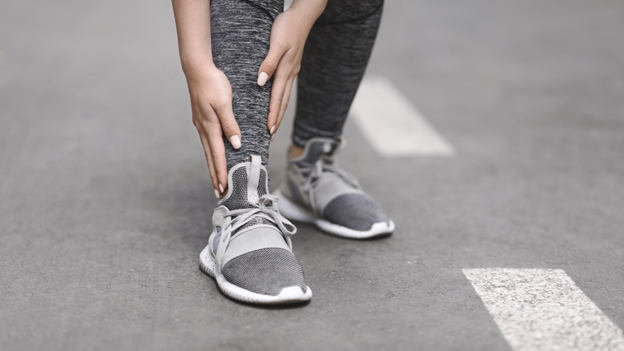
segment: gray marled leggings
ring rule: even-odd
[[[292,142],[302,148],[310,138],[318,136],[330,137],[340,135],[350,107],[365,70],[375,40],[381,17],[383,0],[329,0],[326,8],[311,30],[305,46],[298,83],[298,97]],[[247,161],[250,154],[260,155],[265,166],[267,165],[270,136],[267,124],[272,79],[263,88],[256,84],[259,67],[268,53],[271,27],[274,19],[283,9],[283,0],[211,0],[211,22],[213,58],[215,65],[225,73],[231,83],[233,92],[233,112],[242,132],[242,147],[235,151],[224,135],[228,169],[239,163]]]

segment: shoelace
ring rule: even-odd
[[[312,165],[308,167],[302,166],[298,166],[297,169],[301,175],[305,177],[306,181],[303,186],[303,190],[307,192],[312,205],[314,202],[314,189],[318,186],[331,179],[335,179],[337,178],[343,180],[356,189],[361,189],[358,181],[355,177],[338,166],[334,163],[327,162],[326,157],[322,156]],[[316,211],[315,206],[311,206],[315,213]],[[305,173],[309,173],[306,178]]]
[[[292,245],[291,238],[296,232],[296,227],[288,220],[280,214],[276,205],[278,197],[268,194],[260,197],[257,204],[252,204],[253,208],[238,209],[225,212],[224,216],[233,218],[229,225],[225,228],[222,235],[224,236],[223,242],[226,250],[232,237],[237,230],[257,217],[264,218],[277,225],[292,251]]]

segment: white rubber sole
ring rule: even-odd
[[[280,188],[273,193],[280,199],[277,204],[281,214],[288,219],[300,222],[308,223],[312,223],[323,231],[338,236],[354,239],[367,239],[382,236],[390,235],[395,229],[395,223],[391,220],[382,222],[374,223],[370,229],[366,231],[359,231],[335,224],[316,216],[310,211],[303,207],[293,202],[283,195]]]
[[[309,301],[313,295],[311,290],[308,286],[305,293],[299,286],[288,287],[284,288],[278,295],[274,296],[255,293],[235,285],[227,281],[221,273],[219,266],[210,251],[209,245],[200,252],[200,268],[205,273],[216,280],[218,286],[224,294],[233,299],[249,303],[258,304],[284,304],[299,303]]]

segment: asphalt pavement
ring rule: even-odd
[[[340,160],[395,221],[397,229],[391,238],[356,242],[327,235],[302,224],[292,243],[315,296],[307,306],[255,307],[230,300],[220,293],[214,281],[199,270],[198,254],[207,243],[215,201],[199,140],[191,122],[188,93],[179,62],[171,4],[167,1],[53,1],[1,0],[0,15],[0,349],[5,350],[394,350],[512,350],[510,345],[462,270],[478,268],[538,268],[563,270],[579,288],[618,328],[624,327],[624,1],[389,0],[368,74],[387,77],[455,149],[454,156],[381,157],[353,121],[348,121],[344,131],[348,144]],[[270,176],[273,190],[284,178],[285,154],[293,112],[291,107],[271,149]]]

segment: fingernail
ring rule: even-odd
[[[264,72],[261,72],[258,78],[257,83],[260,86],[264,86],[268,80],[268,74]]]
[[[270,134],[274,134],[275,129],[275,125],[273,125],[270,130]]]
[[[240,138],[236,135],[230,137],[230,142],[235,149],[239,149],[241,147],[241,143]]]
[[[222,185],[220,184],[219,183],[219,188],[221,193],[225,192],[224,191],[224,189]]]
[[[214,189],[214,193],[216,198],[219,199],[220,195],[217,189]]]
[[[274,139],[275,138],[275,134],[272,134],[270,138],[271,143]]]

